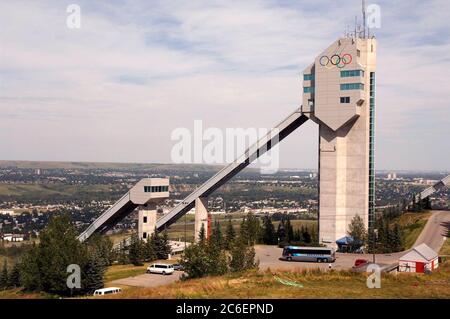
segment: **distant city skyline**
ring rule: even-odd
[[[143,163],[171,163],[171,132],[178,127],[193,128],[194,120],[201,120],[209,127],[225,128],[272,127],[301,104],[301,71],[329,43],[343,35],[346,26],[353,26],[355,16],[360,16],[361,4],[359,0],[341,2],[308,0],[295,2],[277,1],[192,1],[181,4],[169,1],[123,1],[119,3],[76,1],[81,9],[81,29],[68,29],[66,23],[68,1],[17,1],[0,3],[0,141],[0,160],[17,160]],[[450,22],[447,17],[450,3],[444,0],[424,1],[413,0],[405,2],[375,1],[381,7],[381,28],[374,31],[378,40],[375,165],[377,171],[450,171],[450,108],[448,96],[450,60],[448,54],[450,47]],[[282,169],[317,169],[317,126],[312,122],[306,124],[280,144],[280,163]]]

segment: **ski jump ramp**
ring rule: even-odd
[[[168,227],[194,207],[196,199],[208,196],[221,186],[231,179],[255,160],[268,151],[308,120],[308,118],[299,107],[254,144],[247,148],[245,152],[231,163],[227,165],[199,187],[168,213],[156,221],[156,230],[161,231]],[[114,226],[121,220],[140,206],[146,205],[150,201],[169,197],[168,189],[169,179],[156,179],[152,178],[141,180],[113,205],[96,219],[78,238],[81,241],[85,241],[95,233],[103,234]],[[150,187],[163,187],[160,192],[153,192]]]

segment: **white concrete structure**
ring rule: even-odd
[[[156,205],[155,203],[150,203],[145,207],[144,207],[138,211],[138,235],[141,240],[147,241],[151,236],[154,232],[156,227],[157,214]]]
[[[375,89],[376,39],[358,36],[337,39],[316,57],[314,62],[304,70],[303,93],[303,112],[319,125],[319,241],[330,246],[335,246],[335,241],[347,234],[348,226],[354,216],[358,215],[363,218],[367,227],[371,225],[374,208],[374,164],[373,160]]]
[[[399,272],[406,272],[423,273],[427,271],[432,271],[438,268],[438,254],[424,243],[414,248],[413,249],[401,257],[399,259]]]
[[[122,219],[133,211],[140,205],[144,211],[147,205],[151,204],[155,204],[169,197],[169,178],[145,178],[141,180],[134,186],[113,205],[96,219],[78,238],[80,241],[84,241],[89,238],[92,234],[97,233],[103,234],[117,224]]]
[[[195,221],[194,234],[194,238],[196,242],[199,240],[199,235],[202,227],[204,227],[205,235],[207,237],[209,237],[208,230],[209,232],[208,223],[208,210],[207,212],[208,202],[207,197],[200,197],[195,200]]]

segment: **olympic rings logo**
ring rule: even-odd
[[[336,66],[338,68],[342,68],[346,65],[352,62],[352,55],[346,53],[341,56],[337,54],[335,54],[330,57],[326,56],[327,55],[322,56],[319,60],[320,65],[330,69]]]

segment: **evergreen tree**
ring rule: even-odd
[[[210,265],[208,261],[208,252],[204,248],[204,244],[194,243],[186,248],[184,252],[183,258],[181,264],[183,267],[186,274],[187,278],[199,278],[208,275],[208,271],[210,270]]]
[[[408,209],[408,203],[405,197],[404,199],[403,197],[401,207],[401,211],[402,213],[407,211]]]
[[[121,242],[120,247],[118,253],[118,263],[124,265],[130,263],[128,252],[129,247],[128,247],[126,239],[125,239]]]
[[[0,290],[3,290],[8,288],[9,281],[8,278],[8,272],[7,263],[5,259],[3,266],[3,267],[0,273]]]
[[[294,233],[293,228],[290,221],[290,218],[287,218],[285,225],[286,231],[286,240],[288,243],[292,241],[294,237]]]
[[[251,236],[249,232],[249,225],[247,222],[247,217],[243,217],[240,227],[239,232],[239,238],[248,244],[250,241]]]
[[[40,275],[39,258],[39,253],[37,245],[33,242],[31,249],[24,254],[19,265],[21,279],[21,283],[26,289],[31,291],[38,290],[42,290],[42,284]]]
[[[302,234],[303,242],[306,244],[310,244],[312,242],[311,235],[309,232],[308,227],[306,227],[305,226],[304,231]]]
[[[22,270],[23,283],[26,289],[31,290],[38,289],[47,292],[62,295],[67,295],[71,293],[66,283],[68,274],[67,267],[72,264],[77,264],[82,270],[87,260],[87,249],[77,238],[78,233],[72,224],[69,215],[64,215],[52,218],[49,224],[40,234],[40,242],[23,258],[21,270]],[[32,261],[33,265],[28,264]]]
[[[142,241],[139,239],[137,234],[133,234],[131,237],[130,245],[128,255],[129,253],[129,262],[136,266],[140,266],[143,265],[143,256]]]
[[[159,240],[157,242],[156,250],[158,259],[168,259],[170,254],[172,253],[171,251],[171,247],[169,243],[168,235],[167,230],[163,230],[162,236],[159,236]]]
[[[199,243],[200,243],[204,244],[206,240],[206,231],[204,225],[204,223],[202,223],[198,236],[198,239]]]
[[[147,261],[153,261],[157,259],[156,248],[156,244],[152,235],[150,238],[148,238],[144,245],[143,250],[144,260]]]
[[[100,260],[101,264],[105,267],[109,266],[112,264],[114,257],[113,244],[111,240],[106,236],[102,236],[98,234],[94,234],[87,243],[90,254],[95,254]]]
[[[269,215],[265,215],[263,219],[263,233],[262,240],[264,244],[268,245],[272,245],[277,244],[277,238],[274,225]]]
[[[15,288],[20,287],[21,283],[20,274],[20,268],[18,263],[15,263],[11,272],[9,276],[9,286]]]
[[[404,248],[403,240],[401,231],[400,227],[398,223],[397,222],[394,226],[392,233],[393,233],[392,238],[393,236],[393,243],[392,247],[394,252],[402,251]]]
[[[217,221],[215,221],[213,230],[212,231],[210,240],[214,245],[220,249],[224,248],[224,241],[220,227],[220,223]]]
[[[284,219],[282,219],[278,225],[277,234],[278,243],[285,243],[286,241],[286,233],[284,225]]]
[[[423,211],[423,201],[421,195],[421,193],[419,193],[417,203],[417,211],[419,212]]]
[[[254,244],[258,242],[261,236],[261,228],[259,219],[253,214],[252,213],[248,213],[246,218],[245,219],[246,226],[245,229],[247,233],[247,237],[248,243],[253,245]]]
[[[425,198],[424,201],[424,209],[430,210],[431,209],[432,209],[431,203],[430,196],[429,196]]]
[[[234,228],[232,224],[231,218],[229,218],[227,224],[227,226],[225,236],[225,249],[230,250],[232,246],[232,244],[235,238],[236,234]]]
[[[238,237],[235,241],[232,248],[231,253],[230,270],[234,272],[238,272],[256,267],[257,264],[254,259],[255,257],[255,251],[253,246],[247,244],[246,238]]]
[[[207,275],[222,275],[227,272],[227,261],[225,253],[222,249],[220,239],[215,239],[212,235],[209,241],[208,241],[206,249],[207,253]]]
[[[300,243],[302,238],[300,229],[298,228],[294,230],[294,239],[293,237],[294,242]]]
[[[366,244],[367,236],[367,235],[363,219],[358,215],[357,215],[352,218],[349,228],[348,235],[352,237],[353,239],[352,247],[352,251]]]
[[[89,256],[88,261],[85,267],[84,274],[82,282],[82,286],[84,291],[89,294],[92,294],[96,289],[100,289],[104,287],[104,283],[103,278],[105,270],[103,257],[102,257],[95,253],[94,253]]]

